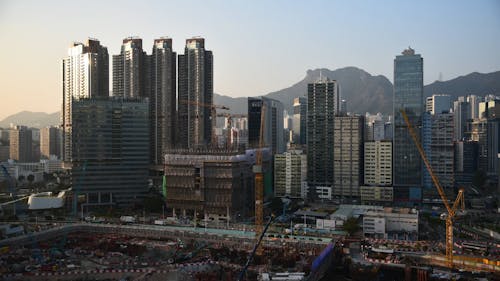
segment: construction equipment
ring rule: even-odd
[[[249,116],[246,114],[237,114],[223,113],[219,113],[215,115],[217,116],[215,117],[223,117],[227,118],[227,136],[226,145],[228,149],[231,149],[233,146],[231,139],[231,132],[233,125],[233,118],[246,118]]]
[[[259,141],[259,146],[256,151],[256,161],[253,167],[253,171],[255,174],[255,234],[257,239],[261,235],[263,226],[263,217],[264,189],[263,162],[263,155],[262,151],[264,146],[264,137],[265,115],[265,103],[262,103],[260,120]],[[259,249],[257,243],[256,249],[259,254],[262,252]]]
[[[185,104],[199,106],[209,108],[211,109],[211,119],[212,125],[211,123],[212,132],[211,141],[213,146],[215,146],[217,142],[215,134],[216,120],[215,116],[217,115],[216,110],[219,109],[226,110],[230,110],[230,108],[226,106],[222,105],[209,104],[188,100],[180,100],[180,103]]]
[[[265,227],[261,233],[260,233],[257,241],[253,249],[248,258],[246,263],[237,280],[239,281],[243,280],[243,278],[247,270],[255,255],[259,248],[259,246],[263,238],[265,233],[269,227],[275,217],[271,216],[270,217]],[[258,233],[257,230],[256,233]]]
[[[445,206],[448,213],[445,219],[446,221],[446,258],[447,264],[449,268],[453,268],[453,221],[457,213],[458,206],[463,210],[465,209],[464,193],[464,189],[460,188],[457,196],[452,206],[448,203],[449,201],[437,177],[434,173],[432,168],[426,156],[423,148],[412,126],[404,109],[400,110],[410,134],[430,175],[437,190]]]

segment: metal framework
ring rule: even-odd
[[[432,168],[426,156],[423,148],[415,132],[412,124],[411,124],[405,111],[402,108],[401,112],[410,134],[413,140],[428,171],[445,206],[448,213],[446,220],[446,260],[448,267],[453,268],[454,265],[453,260],[453,221],[455,217],[458,207],[460,207],[463,211],[465,208],[464,194],[464,190],[462,187],[459,191],[456,199],[452,206],[448,203],[448,199],[437,177],[434,173]]]

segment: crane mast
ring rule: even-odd
[[[459,191],[456,200],[452,206],[448,203],[448,199],[437,177],[434,173],[430,163],[427,158],[424,150],[404,109],[400,111],[412,138],[428,171],[435,186],[448,213],[448,215],[446,218],[446,260],[448,267],[453,268],[453,221],[455,217],[458,206],[464,211],[465,206],[464,197],[464,190],[462,187]]]

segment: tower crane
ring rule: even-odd
[[[446,261],[449,268],[453,268],[454,265],[453,260],[453,221],[457,213],[457,209],[460,207],[462,211],[465,209],[464,193],[464,189],[460,188],[457,196],[452,206],[450,206],[448,199],[437,177],[434,173],[432,168],[426,156],[423,148],[414,130],[413,126],[410,122],[406,113],[404,109],[400,111],[403,117],[410,134],[414,142],[427,169],[448,213],[446,219]]]
[[[217,115],[216,110],[219,109],[226,110],[230,110],[230,108],[226,106],[222,105],[209,104],[195,101],[187,100],[180,100],[180,103],[185,104],[199,106],[212,109],[211,110],[211,114],[212,122],[211,126],[212,132],[212,140],[211,138],[212,146],[216,144],[215,132],[216,122],[216,118],[215,118]]]

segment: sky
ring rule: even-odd
[[[393,81],[393,58],[409,45],[424,57],[424,84],[430,84],[441,76],[445,81],[473,72],[487,73],[500,70],[500,0],[480,0],[474,1],[456,0],[384,1],[282,0],[224,1],[220,0],[180,1],[104,1],[100,0],[74,1],[42,1],[0,0],[0,119],[23,110],[52,113],[60,110],[62,99],[62,77],[61,64],[72,41],[84,41],[89,37],[98,38],[111,55],[119,53],[122,39],[129,36],[142,37],[144,49],[150,54],[153,39],[164,35],[173,38],[175,51],[183,53],[185,39],[195,36],[205,37],[205,47],[214,53],[214,89],[216,93],[236,97],[261,95],[290,86],[304,78],[308,69],[323,68],[335,69],[348,66],[356,66],[374,75],[383,75]]]

